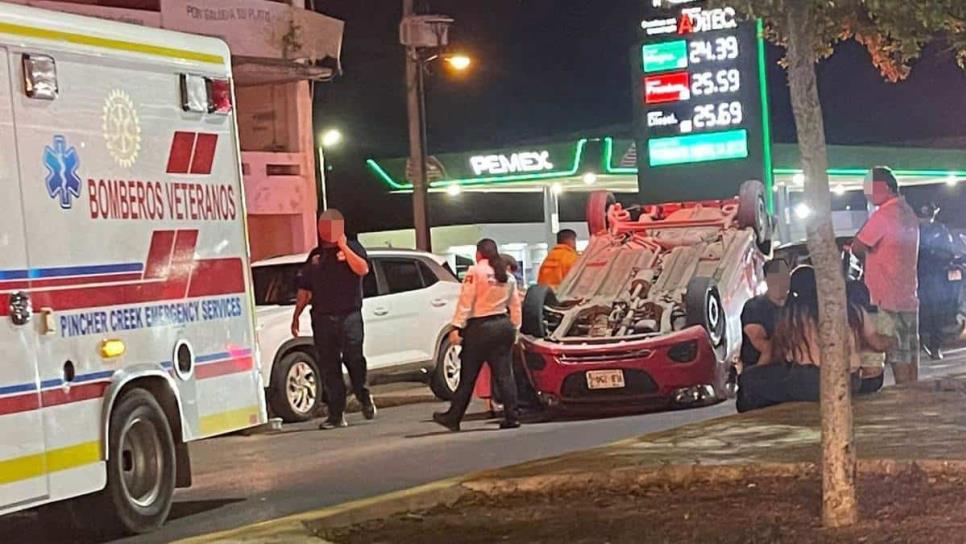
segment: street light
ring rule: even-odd
[[[443,58],[454,70],[463,71],[469,68],[473,61],[466,55],[446,55],[444,51],[449,42],[448,33],[454,19],[443,15],[417,15],[415,8],[415,0],[403,0],[403,16],[400,26],[400,42],[406,49],[406,71],[407,109],[409,125],[410,158],[413,192],[413,216],[417,250],[431,251],[431,242],[428,207],[428,195],[424,73],[428,63]]]
[[[343,134],[337,129],[329,129],[322,134],[321,143],[324,148],[330,148],[335,147],[341,144],[343,140]]]
[[[464,54],[453,54],[445,57],[445,60],[452,69],[462,72],[468,69],[472,63],[472,59],[468,56]]]
[[[327,181],[325,151],[338,147],[343,142],[344,137],[341,131],[335,128],[331,128],[324,131],[318,138],[319,144],[317,151],[318,153],[318,161],[319,177],[317,186],[320,209],[324,210],[328,208],[327,199]]]

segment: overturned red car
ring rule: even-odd
[[[607,192],[594,193],[589,197],[587,217],[592,237],[589,246],[556,292],[541,286],[529,288],[524,304],[522,365],[540,403],[547,408],[568,410],[586,407],[613,409],[660,408],[709,404],[724,399],[730,368],[741,346],[740,314],[746,301],[763,289],[762,266],[771,244],[772,221],[767,212],[763,184],[754,180],[742,185],[740,195],[732,200],[676,203],[624,208]]]

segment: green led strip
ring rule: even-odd
[[[604,137],[602,145],[602,171],[607,174],[638,174],[638,168],[618,167],[613,167],[613,151],[614,143],[612,137]]]
[[[762,136],[763,146],[763,167],[765,180],[762,180],[766,188],[767,207],[770,213],[774,213],[774,193],[772,189],[774,172],[773,165],[769,107],[767,83],[767,74],[765,60],[764,24],[762,19],[757,19],[757,35],[759,79],[761,103]]]
[[[505,184],[573,177],[578,172],[588,139],[584,138],[577,141],[575,145],[574,158],[572,168],[567,171],[548,172],[535,174],[527,174],[446,180],[442,180],[430,183],[431,188],[444,187],[456,184],[462,186],[468,186],[484,184]],[[373,159],[368,159],[366,163],[370,170],[393,190],[413,190],[413,184],[400,183],[395,180]]]
[[[903,170],[893,169],[893,174],[900,177],[924,177],[928,178],[945,177],[952,175],[958,177],[966,177],[966,170]],[[869,172],[869,168],[830,168],[825,172],[830,176],[864,176]],[[789,175],[804,174],[803,169],[783,168],[776,168],[772,171],[776,175]]]

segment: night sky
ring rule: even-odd
[[[528,141],[546,141],[563,136],[605,132],[615,134],[628,130],[632,119],[630,51],[637,38],[639,0],[434,0],[422,4],[457,21],[450,38],[454,47],[472,54],[476,62],[469,75],[454,75],[438,65],[427,83],[429,153],[500,147]],[[344,76],[319,87],[316,103],[316,127],[339,126],[346,135],[346,147],[331,155],[330,190],[335,201],[344,208],[360,198],[383,202],[392,209],[379,228],[406,224],[406,203],[389,203],[361,168],[365,157],[396,157],[408,154],[404,94],[404,59],[398,36],[401,0],[316,0],[319,11],[346,21],[343,56]],[[864,49],[852,42],[841,45],[834,56],[819,66],[820,87],[829,142],[844,144],[884,144],[966,136],[966,75],[941,47],[932,47],[914,69],[910,79],[897,85],[885,83],[873,68]],[[769,81],[774,141],[794,142],[794,130],[784,73],[777,63],[783,51],[769,46]]]

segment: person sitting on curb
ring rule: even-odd
[[[796,269],[792,275],[790,297],[775,328],[772,362],[755,366],[740,374],[737,407],[739,413],[788,402],[802,401],[817,402],[820,398],[820,369],[822,358],[818,320],[819,310],[815,270],[807,265]],[[856,304],[847,304],[849,330],[852,391],[858,393],[862,388],[861,367],[863,350],[884,352],[891,345],[892,339],[878,333],[874,321],[864,307]]]

